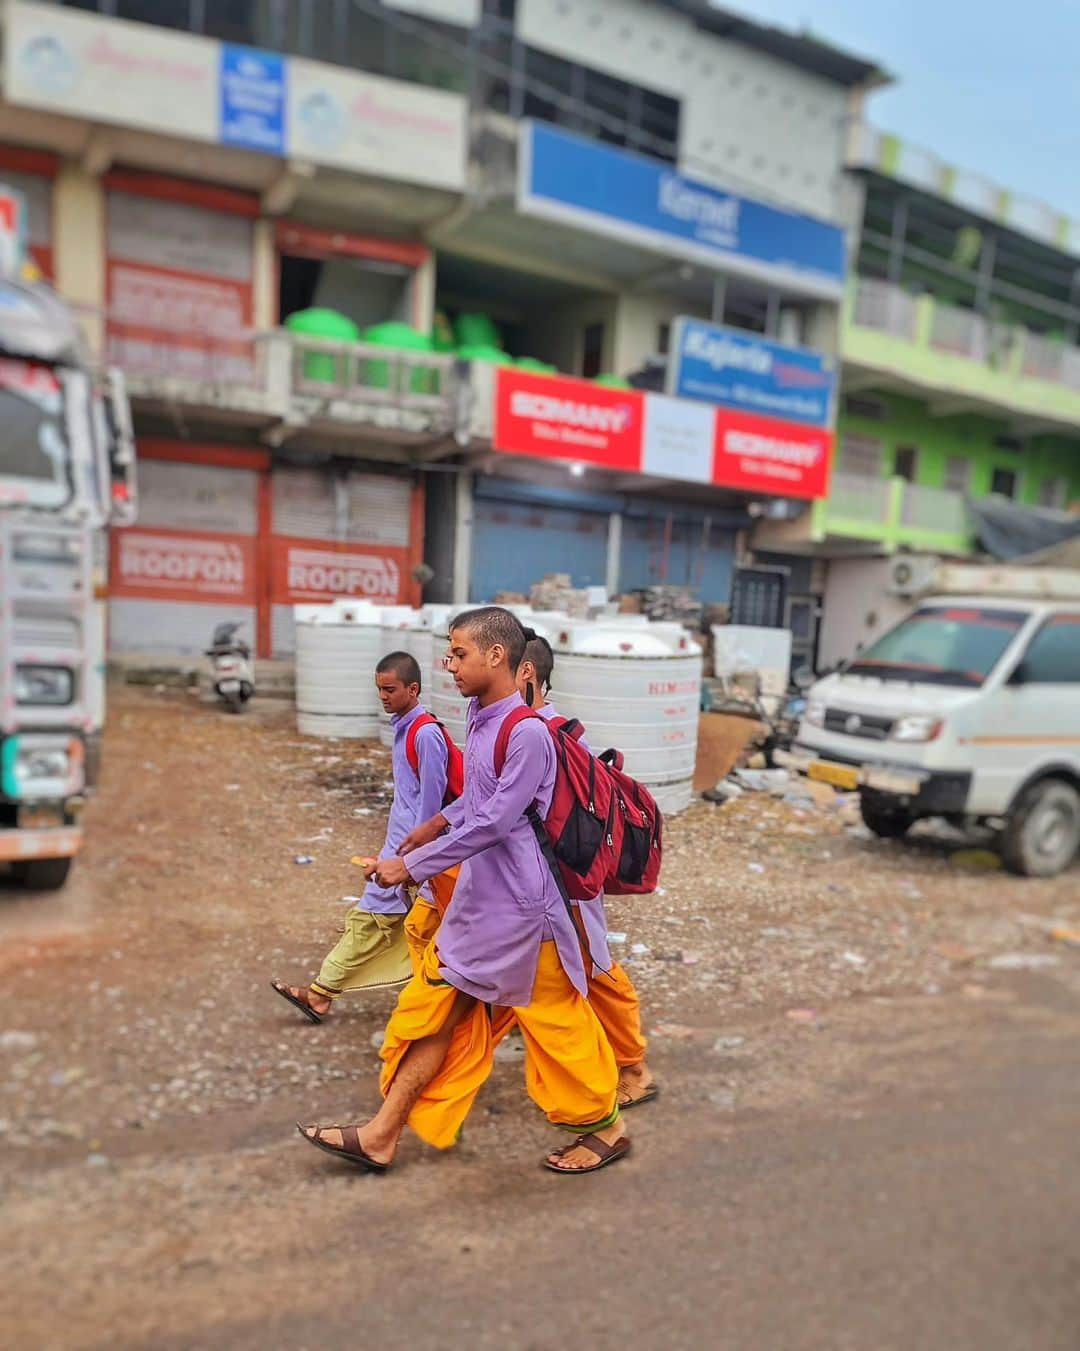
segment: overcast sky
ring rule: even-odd
[[[724,0],[724,5],[757,20],[795,29],[808,27],[815,36],[883,66],[895,77],[896,84],[871,96],[867,107],[872,124],[933,150],[947,161],[982,173],[1015,192],[1041,198],[1056,208],[1080,218],[1080,0],[840,0]]]

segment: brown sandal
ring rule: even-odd
[[[625,1135],[612,1145],[608,1145],[593,1134],[584,1134],[554,1153],[554,1158],[562,1158],[576,1147],[583,1146],[597,1155],[598,1163],[582,1168],[563,1168],[552,1162],[550,1157],[543,1159],[543,1166],[549,1170],[561,1174],[582,1174],[597,1171],[622,1158],[631,1150],[631,1140]]]
[[[654,1100],[660,1096],[660,1087],[654,1082],[648,1085],[640,1096],[623,1100],[621,1095],[617,1104],[621,1113]]]
[[[308,1134],[310,1128],[305,1128],[299,1121],[296,1128],[307,1142],[326,1152],[353,1163],[372,1173],[384,1173],[390,1168],[391,1164],[378,1161],[366,1154],[359,1144],[359,1133],[357,1125],[314,1127],[315,1135]],[[321,1138],[324,1132],[337,1129],[340,1133],[344,1144],[334,1145]]]
[[[277,979],[273,979],[270,983],[273,990],[284,999],[303,1013],[312,1021],[318,1024],[322,1023],[325,1015],[319,1013],[311,1007],[304,997],[293,994],[290,988]],[[299,990],[304,990],[306,987],[295,987]]]

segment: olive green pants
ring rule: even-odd
[[[383,987],[402,985],[412,977],[409,946],[405,930],[406,914],[387,914],[366,912],[353,906],[347,914],[344,933],[324,960],[317,979],[310,984],[312,992],[333,999],[346,992]]]

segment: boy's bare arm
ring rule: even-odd
[[[440,835],[450,828],[450,823],[442,812],[438,812],[426,821],[418,825],[407,835],[398,848],[398,856],[402,856],[411,851],[435,840]]]

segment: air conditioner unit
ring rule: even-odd
[[[941,560],[936,555],[901,555],[890,561],[887,589],[888,593],[899,597],[912,598],[927,594],[934,589]]]

